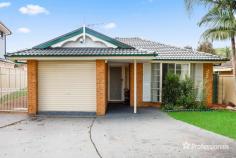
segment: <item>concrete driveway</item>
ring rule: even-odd
[[[20,157],[31,158],[48,158],[95,157],[111,158],[134,157],[185,157],[236,157],[236,141],[222,136],[187,124],[173,119],[158,110],[150,108],[151,109],[140,109],[139,114],[123,113],[110,113],[104,117],[92,118],[71,118],[53,117],[55,118],[41,117],[35,119],[27,118],[25,115],[25,120],[0,128],[0,158],[16,158]],[[225,145],[223,149],[216,149],[209,145]],[[0,113],[0,123],[3,115]],[[214,146],[218,148],[220,146]]]

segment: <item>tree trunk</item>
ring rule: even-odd
[[[235,77],[236,80],[236,50],[235,43],[235,39],[234,35],[231,39],[232,51],[232,61],[233,69],[234,67],[233,73]]]

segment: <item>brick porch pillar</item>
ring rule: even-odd
[[[107,106],[107,63],[106,65],[105,60],[96,60],[96,96],[97,102],[96,100],[97,105],[96,114],[99,116],[105,115]]]
[[[143,63],[137,63],[137,106],[140,107],[142,106],[143,100]],[[134,74],[133,76],[134,72],[134,64],[132,64],[134,63],[130,64],[130,73],[129,71],[130,77],[130,106],[134,106]]]
[[[27,68],[28,84],[28,113],[31,115],[36,115],[38,110],[38,61],[34,60],[28,60],[27,63]]]
[[[206,63],[204,64],[203,65],[203,74],[204,82],[206,102],[207,106],[211,106],[212,105],[213,89],[213,64],[211,63]]]

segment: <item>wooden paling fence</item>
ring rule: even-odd
[[[227,104],[231,103],[236,104],[236,92],[235,79],[233,75],[219,75],[218,84],[218,103],[223,104],[221,103],[226,104]]]

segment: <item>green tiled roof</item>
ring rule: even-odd
[[[44,57],[58,56],[62,57],[67,56],[152,56],[154,60],[166,61],[170,60],[189,61],[227,61],[227,59],[219,56],[187,49],[172,46],[163,44],[157,42],[146,40],[139,38],[118,38],[114,39],[86,27],[85,29],[87,33],[97,37],[98,38],[117,46],[117,48],[61,48],[63,47],[52,48],[51,46],[55,44],[63,41],[82,33],[84,28],[80,28],[76,30],[34,47],[31,49],[20,51],[13,53],[8,53],[6,57],[37,57],[46,56]]]
[[[139,38],[135,37],[137,38],[115,38],[118,40],[122,42],[132,46],[136,48],[137,49],[147,50],[151,51],[155,51],[158,55],[159,56],[156,56],[155,60],[160,60],[165,61],[170,60],[189,61],[227,61],[227,59],[219,56],[210,54],[208,53],[200,52],[188,49],[181,48],[163,44],[157,42],[146,40]]]
[[[7,57],[20,57],[25,56],[29,57],[48,56],[154,56],[156,55],[154,51],[143,50],[131,49],[126,49],[106,48],[51,48],[41,49],[37,49],[33,48],[35,49],[31,49],[20,51],[13,53],[8,53]]]

